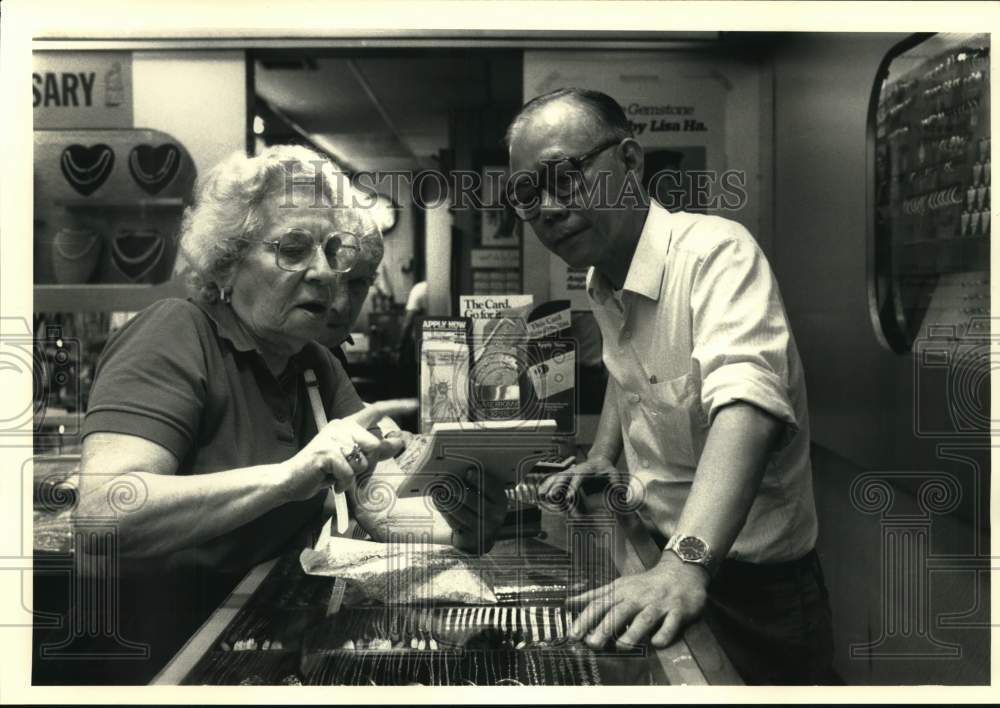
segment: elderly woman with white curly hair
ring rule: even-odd
[[[380,437],[368,429],[386,410],[367,411],[338,360],[321,343],[343,342],[359,313],[383,253],[382,237],[366,209],[357,207],[344,177],[320,155],[301,147],[276,146],[253,158],[235,155],[208,174],[182,226],[181,247],[191,269],[191,298],[161,300],[137,315],[110,339],[99,363],[84,424],[79,519],[107,516],[111,486],[127,483],[135,488],[136,502],[116,517],[121,582],[120,605],[121,637],[151,643],[152,661],[133,678],[145,681],[255,564],[307,543],[330,513],[325,498],[331,486],[356,498],[356,477],[402,449],[402,438]],[[503,514],[502,490],[481,489],[469,480],[479,500],[449,512],[442,527],[466,531],[434,540],[477,545],[476,533],[497,525]],[[328,424],[319,427],[312,412],[307,371],[314,373]],[[359,510],[359,521],[378,537],[386,529],[385,519]]]

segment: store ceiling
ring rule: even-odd
[[[456,110],[474,109],[501,104],[521,105],[521,64],[517,56],[506,53],[458,53],[359,57],[285,56],[266,56],[256,59],[254,78],[258,98],[311,136],[315,143],[354,168],[413,168],[433,166],[432,156],[448,146],[449,113]]]

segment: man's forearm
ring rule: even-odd
[[[691,490],[677,525],[677,530],[682,533],[697,535],[708,543],[717,559],[723,559],[742,528],[760,486],[769,456],[779,435],[782,424],[768,413],[749,404],[736,403],[719,410],[713,422],[694,479]]]
[[[615,464],[622,452],[623,444],[621,425],[618,410],[614,381],[609,379],[606,389],[603,407],[594,440],[588,458],[600,455]]]

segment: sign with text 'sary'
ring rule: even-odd
[[[89,52],[40,51],[33,53],[32,80],[33,121],[35,129],[133,128],[132,52]]]

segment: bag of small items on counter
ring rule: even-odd
[[[340,578],[347,581],[343,603],[346,607],[369,604],[411,604],[436,602],[484,605],[498,603],[485,567],[474,558],[447,545],[416,543],[379,543],[331,536],[317,548],[302,550],[299,563],[307,574]]]

